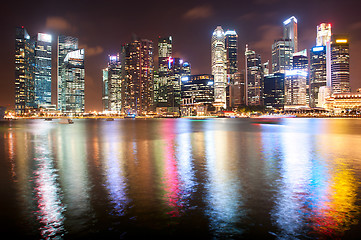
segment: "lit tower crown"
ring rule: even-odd
[[[321,23],[321,24],[317,26],[317,33],[316,42],[316,46],[326,46],[327,42],[330,42],[331,38],[331,25],[330,23],[326,24],[327,23]]]
[[[298,45],[297,26],[297,19],[293,16],[283,22],[284,26],[284,39],[290,39],[292,42],[293,52],[298,52]]]
[[[226,107],[226,88],[227,80],[226,71],[227,67],[226,63],[227,63],[225,43],[225,35],[223,30],[221,26],[217,26],[213,33],[211,42],[212,48],[211,46],[212,66],[212,75],[214,75],[214,88],[215,104],[221,107]]]

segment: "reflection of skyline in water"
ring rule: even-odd
[[[327,147],[332,145],[332,135],[324,136],[322,132],[316,133],[309,131],[315,126],[310,126],[308,130],[304,131],[296,132],[286,128],[276,134],[272,133],[265,133],[263,136],[271,134],[273,138],[275,148],[281,149],[279,156],[281,178],[279,184],[279,189],[275,199],[275,206],[271,213],[279,229],[276,233],[278,239],[285,239],[311,236],[322,239],[329,238],[338,238],[342,236],[346,230],[350,229],[351,225],[357,224],[357,217],[359,217],[359,208],[356,204],[357,188],[357,180],[352,173],[341,159],[327,159],[327,157],[335,157]],[[281,139],[282,144],[280,148],[279,143]]]
[[[62,195],[58,181],[59,177],[54,166],[54,158],[51,152],[52,141],[50,132],[53,127],[49,124],[45,124],[40,127],[35,127],[36,129],[34,136],[34,161],[38,168],[34,172],[34,193],[36,197],[38,210],[35,213],[39,222],[41,223],[40,229],[42,238],[49,239],[59,239],[63,235],[64,229],[64,219],[65,221],[64,213],[66,209],[63,205],[61,197]]]
[[[280,239],[313,237],[318,238],[340,238],[350,229],[354,231],[360,219],[360,189],[361,149],[349,147],[361,141],[361,130],[358,135],[344,129],[353,125],[331,121],[294,119],[282,125],[251,125],[244,121],[221,119],[194,121],[186,119],[163,119],[159,120],[134,120],[98,121],[76,120],[74,125],[69,125],[33,120],[8,129],[2,134],[5,150],[3,154],[8,158],[8,172],[17,191],[15,204],[21,209],[22,223],[28,222],[28,226],[44,238],[64,235],[71,237],[85,237],[91,232],[97,233],[105,229],[123,228],[118,232],[137,232],[137,228],[145,230],[161,230],[190,228],[220,238],[250,236],[258,232],[275,235]]]
[[[101,156],[104,160],[104,175],[106,178],[105,185],[109,193],[110,202],[112,203],[115,215],[121,216],[125,215],[126,207],[129,201],[127,195],[127,186],[124,169],[124,150],[122,147],[121,137],[121,133],[116,125],[112,122],[103,126],[102,132],[104,133],[102,143],[102,152]]]
[[[208,179],[206,184],[207,194],[206,193],[207,208],[206,212],[209,217],[210,226],[216,237],[239,235],[242,233],[243,229],[237,226],[241,219],[245,214],[242,208],[242,200],[240,195],[241,183],[237,177],[235,170],[232,167],[233,163],[229,161],[235,161],[235,159],[230,158],[228,154],[228,147],[236,147],[228,141],[226,132],[220,131],[214,131],[212,126],[214,122],[209,120],[206,125],[205,135],[206,163],[207,177]]]

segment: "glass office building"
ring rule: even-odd
[[[51,80],[52,80],[51,76],[52,62],[52,36],[48,34],[38,33],[37,38],[35,52],[35,65],[36,69],[35,76],[35,82],[34,86],[35,92],[35,101],[38,107],[46,107],[51,105]]]

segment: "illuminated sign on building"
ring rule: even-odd
[[[324,51],[325,47],[323,46],[320,46],[312,48],[312,51],[315,52]]]
[[[346,43],[349,41],[346,39],[336,39],[336,43]]]

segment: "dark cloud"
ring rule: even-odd
[[[205,19],[211,17],[213,14],[213,8],[209,5],[204,5],[202,6],[198,6],[191,9],[186,12],[183,16],[186,19],[194,20],[195,19]]]
[[[71,24],[65,19],[66,18],[53,16],[54,17],[47,17],[46,22],[45,24],[47,29],[52,30],[56,30],[62,32],[76,32],[77,28]]]

